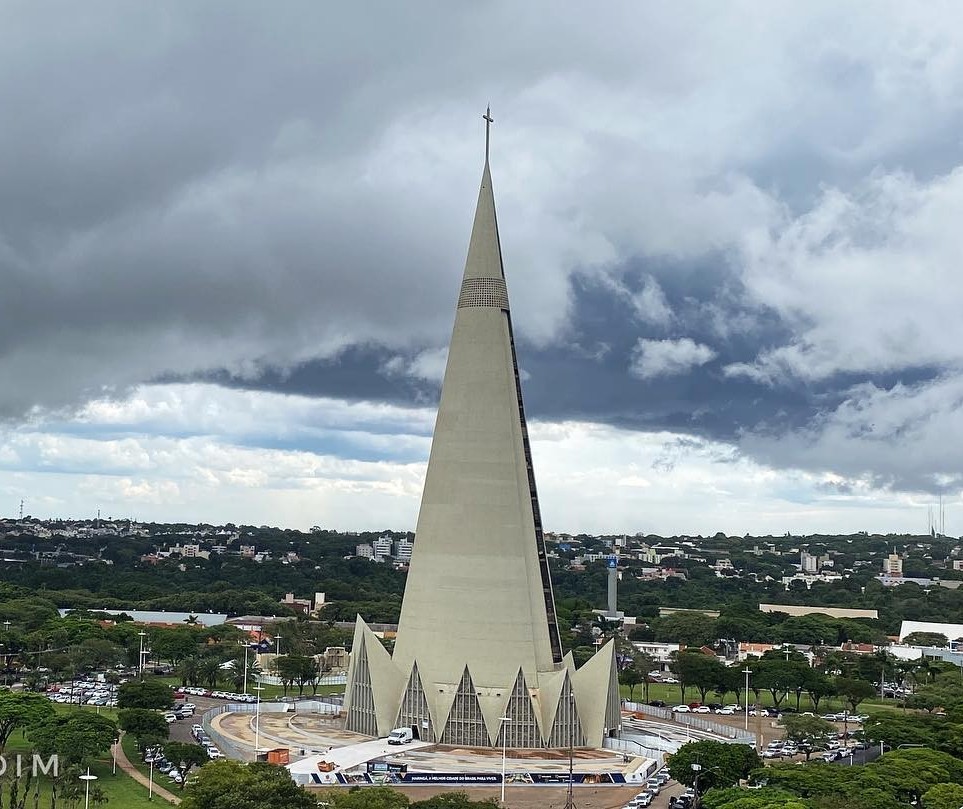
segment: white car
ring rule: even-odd
[[[705,714],[712,713],[711,709],[704,705],[694,708],[693,711],[694,713]]]
[[[720,708],[716,710],[716,714],[721,715],[731,716],[735,714],[736,710],[731,706],[725,706],[727,707]]]
[[[690,713],[691,711],[690,706],[682,704],[684,705],[678,705],[672,708],[672,712],[683,713]]]

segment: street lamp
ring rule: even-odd
[[[747,666],[745,670],[741,673],[745,674],[746,679],[745,692],[745,728],[748,733],[749,726],[749,680],[752,670]]]
[[[148,760],[149,764],[149,768],[148,801],[152,801],[153,789],[153,772],[154,762],[155,756],[152,754]]]
[[[505,804],[505,789],[506,769],[507,735],[507,728],[504,723],[509,723],[513,720],[509,717],[499,717],[502,724],[501,730],[503,742],[502,749],[501,787],[501,795],[500,800],[501,804]]]
[[[140,638],[139,659],[138,669],[140,679],[143,679],[144,659],[144,640],[147,635],[145,631],[141,630],[138,634]]]
[[[254,690],[258,692],[256,697],[255,720],[255,733],[254,756],[254,760],[258,761],[259,741],[259,720],[260,692],[264,690],[264,686],[259,684],[254,686]]]
[[[280,642],[282,638],[282,636],[278,635],[275,636],[276,646],[276,657],[280,657]]]
[[[89,794],[90,782],[97,780],[97,776],[91,775],[89,767],[88,766],[86,774],[80,775],[79,778],[85,782],[85,809],[89,809]]]
[[[575,703],[574,694],[569,694],[570,713],[568,718],[569,724],[569,767],[568,790],[566,801],[564,809],[577,809],[574,802],[573,785],[573,765],[574,745]]]
[[[250,643],[239,641],[239,645],[243,645],[244,649],[244,669],[243,692],[245,695],[248,693],[247,689],[248,683],[248,654],[250,647]]]
[[[693,786],[695,794],[693,804],[693,809],[698,809],[700,802],[699,783],[699,779],[702,769],[701,763],[691,763],[691,769],[694,773],[694,781]]]

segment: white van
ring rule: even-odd
[[[413,733],[411,728],[404,727],[393,729],[387,738],[388,744],[397,745],[410,743],[413,739]]]

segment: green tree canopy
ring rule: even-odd
[[[11,734],[15,729],[22,728],[37,724],[54,714],[54,710],[50,700],[40,694],[28,693],[19,693],[8,691],[0,691],[0,755],[3,752]]]
[[[332,790],[323,794],[322,799],[332,809],[407,809],[409,802],[408,798],[404,795],[387,787],[353,787],[346,791],[342,789]]]
[[[786,731],[786,738],[804,747],[807,761],[813,750],[825,748],[828,739],[834,739],[836,735],[836,729],[835,725],[818,717],[795,714],[785,714],[780,720]]]
[[[948,644],[948,639],[946,635],[940,633],[919,631],[911,633],[904,638],[903,642],[908,645],[939,647],[946,647]]]
[[[669,772],[676,781],[690,786],[694,785],[697,772],[699,777],[699,788],[702,793],[711,788],[732,786],[762,764],[761,760],[754,748],[748,745],[727,743],[705,740],[684,744],[669,760]],[[698,765],[702,770],[694,770],[692,765]]]
[[[117,698],[118,708],[166,709],[172,707],[174,700],[173,690],[160,680],[147,679],[143,681],[132,681],[119,686]]]
[[[117,736],[118,729],[116,723],[107,717],[88,711],[75,711],[67,714],[55,714],[30,727],[27,734],[37,753],[44,757],[56,754],[60,757],[61,764],[82,766],[98,755],[108,750]]]
[[[956,784],[937,784],[924,793],[922,799],[922,809],[959,809],[963,804],[963,786]]]
[[[875,694],[875,689],[871,683],[865,680],[855,678],[841,677],[835,677],[835,686],[837,694],[844,698],[852,711],[856,711],[860,703],[867,699],[872,698]]]
[[[478,801],[471,800],[465,792],[454,792],[440,795],[421,801],[417,801],[411,804],[411,809],[490,809],[499,806],[495,799],[490,799]]]
[[[190,771],[207,763],[210,759],[206,750],[200,745],[173,741],[164,746],[164,756],[179,769],[184,778],[181,784],[182,790],[186,785],[188,775]]]
[[[136,740],[138,747],[142,750],[148,746],[165,741],[169,735],[169,726],[163,716],[153,710],[142,708],[125,708],[118,711],[118,725],[125,733],[129,733]]]
[[[238,762],[223,760],[210,763],[198,771],[187,786],[181,809],[318,809],[317,799],[292,781],[285,768],[259,762],[245,765]]]

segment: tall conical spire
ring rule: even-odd
[[[561,663],[561,653],[517,367],[488,157],[489,140],[486,136],[486,156],[453,331],[396,645],[396,658],[417,664],[426,676],[458,678],[466,660],[479,659],[471,665],[476,684],[485,685],[516,676],[519,664],[531,678]],[[485,112],[486,130],[490,129],[491,115]],[[429,640],[443,636],[445,643]]]
[[[390,665],[377,655],[353,656],[345,704],[346,728],[370,734],[371,717],[377,717],[379,733],[387,733],[400,716],[419,733],[431,733],[430,741],[461,745],[496,744],[504,716],[511,717],[515,741],[536,747],[558,737],[585,739],[598,746],[614,722],[608,721],[609,687],[615,672],[612,654],[576,681],[571,655],[563,660],[526,423],[489,166],[491,113],[486,112],[485,162],[457,307],[398,630]],[[512,702],[516,683],[522,683],[522,694]]]

